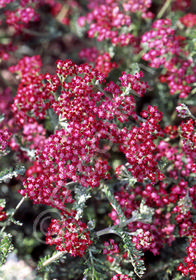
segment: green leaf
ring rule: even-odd
[[[6,200],[4,199],[0,199],[0,207],[4,208],[6,204]]]
[[[140,71],[140,67],[138,63],[132,63],[130,67],[131,69],[130,74],[134,75],[134,74],[139,72]]]
[[[4,119],[4,115],[2,113],[0,116],[0,121],[1,123]]]
[[[128,257],[134,269],[135,274],[139,277],[141,278],[146,270],[143,259],[144,254],[143,252],[138,250],[135,248],[135,244],[132,242],[132,238],[129,234],[128,232],[120,231],[119,233],[119,237],[120,235],[122,239],[124,244],[124,248],[127,252],[128,253]]]
[[[90,193],[90,189],[82,187],[81,185],[77,185],[76,187],[75,185],[75,200],[73,206],[73,210],[74,208],[77,212],[76,219],[78,219],[82,217],[84,209],[86,206],[86,201],[91,197]]]
[[[109,187],[110,186],[104,185],[103,186],[103,190],[107,198],[114,209],[117,213],[119,217],[120,221],[120,223],[124,223],[126,220],[126,218],[119,204],[116,200],[113,193],[111,191]]]
[[[87,266],[88,267],[84,270],[84,274],[87,280],[101,280],[108,279],[108,275],[107,273],[109,269],[106,264],[106,262],[94,256],[93,253],[97,253],[97,249],[93,247],[92,247],[88,249],[88,256],[85,263]]]
[[[11,241],[12,235],[4,232],[0,234],[0,265],[4,264],[7,258],[9,253],[13,251],[14,248]]]
[[[0,172],[0,183],[3,182],[7,182],[14,177],[17,177],[19,174],[22,175],[24,174],[25,170],[24,166],[18,166],[18,168],[17,166],[15,170],[14,170],[11,168],[6,169]]]

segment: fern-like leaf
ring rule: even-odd
[[[10,168],[6,169],[0,172],[0,183],[5,182],[7,182],[14,177],[16,177],[20,174],[21,175],[23,175],[25,171],[25,168],[22,166],[17,167],[14,171],[12,168]]]
[[[12,240],[11,242],[12,235],[4,232],[0,234],[0,265],[3,265],[5,262],[7,258],[9,253],[13,251],[14,248],[12,244]]]
[[[110,186],[104,185],[103,186],[103,190],[107,198],[114,209],[117,213],[119,217],[120,221],[120,223],[124,223],[127,220],[119,204],[116,200],[113,193],[112,192],[109,187]]]
[[[128,232],[122,231],[120,232],[119,233],[119,237],[120,235],[122,239],[124,244],[124,249],[126,250],[128,254],[128,258],[129,258],[134,270],[135,274],[140,278],[142,277],[146,269],[142,258],[144,255],[144,253],[143,252],[138,250],[135,248],[135,244],[132,242],[132,238],[129,234]]]

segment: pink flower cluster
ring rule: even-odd
[[[185,15],[181,18],[180,17],[180,22],[185,26],[191,28],[195,26],[196,24],[196,14],[189,13]]]
[[[14,2],[14,0],[0,0],[0,8],[3,8],[7,5],[12,2]]]
[[[7,217],[7,215],[5,211],[1,211],[3,210],[3,207],[0,207],[0,222],[5,220]]]
[[[137,119],[135,111],[135,101],[131,94],[139,96],[143,95],[147,84],[139,80],[142,78],[142,73],[132,75],[124,73],[121,79],[121,87],[112,82],[107,83],[101,92],[96,87],[104,82],[104,75],[87,64],[77,65],[70,60],[61,61],[57,61],[57,66],[56,75],[46,74],[43,76],[37,72],[41,66],[38,58],[25,58],[15,67],[10,70],[21,73],[21,83],[14,102],[15,114],[23,112],[23,118],[24,122],[20,122],[23,126],[24,141],[28,142],[33,140],[32,148],[36,149],[36,165],[31,168],[27,173],[28,177],[24,182],[25,189],[20,191],[23,196],[27,195],[35,204],[44,204],[56,208],[61,211],[62,215],[67,215],[67,210],[65,205],[73,202],[69,185],[77,182],[86,187],[95,187],[99,186],[102,180],[106,180],[111,178],[109,170],[108,158],[103,151],[101,144],[103,140],[110,146],[114,143],[118,144],[121,150],[126,153],[126,158],[130,159],[127,141],[133,130],[120,129],[113,121],[127,122],[130,117]],[[29,113],[35,112],[45,98],[43,87],[48,93],[47,99],[55,101],[50,103],[50,107],[52,108],[59,118],[59,124],[65,128],[57,131],[48,138],[44,139],[45,133],[42,127],[33,122],[33,117],[28,117]],[[161,119],[161,115],[156,108],[150,107],[142,116],[148,119],[138,127],[133,129],[134,136],[138,138],[137,145],[142,145],[144,154],[149,150],[151,145],[154,147],[153,140],[155,137],[150,134],[155,133],[159,134],[159,127],[157,124]],[[140,168],[154,168],[154,172],[158,172],[151,156],[149,161],[144,160],[141,154],[143,165],[140,161],[140,153],[135,158],[135,164],[140,163]],[[139,132],[147,135],[149,145],[143,144],[140,141]],[[42,144],[39,148],[37,142],[32,138],[35,131],[40,133],[38,142],[42,139]],[[28,68],[31,64],[32,73],[25,72],[25,66],[27,61],[29,61]],[[140,180],[140,172],[135,172],[133,166],[131,172]],[[146,169],[144,177],[147,176],[154,181],[155,179]],[[25,96],[20,94],[20,88],[25,88]],[[56,225],[64,222],[55,222],[54,229]],[[59,246],[59,240],[53,243]],[[45,77],[44,83],[40,77]],[[38,84],[40,89],[35,90]],[[28,90],[30,84],[32,91]],[[30,100],[33,96],[34,98],[30,103]],[[40,119],[42,115],[37,114]],[[57,90],[61,93],[57,95]],[[63,229],[66,225],[62,224]],[[72,252],[73,248],[68,251]],[[42,97],[40,94],[42,89]]]
[[[134,210],[138,209],[140,203],[140,199],[144,198],[147,205],[155,210],[155,214],[151,223],[135,222],[129,224],[128,228],[130,232],[135,233],[132,239],[135,244],[137,249],[141,249],[145,251],[150,250],[154,255],[158,255],[161,247],[162,248],[166,242],[166,244],[170,244],[174,239],[173,233],[175,226],[172,222],[172,218],[170,213],[163,214],[161,209],[165,209],[170,202],[169,197],[165,188],[167,186],[163,183],[159,183],[159,186],[155,187],[150,184],[146,184],[143,188],[139,183],[135,185],[132,190],[127,191],[122,187],[120,191],[115,193],[115,197],[122,209],[127,219],[131,218]],[[109,216],[114,222],[114,224],[118,224],[119,220],[116,211],[113,209]]]
[[[155,255],[159,254],[164,245],[171,245],[176,236],[189,239],[186,256],[183,263],[177,269],[192,280],[196,278],[196,227],[194,221],[194,214],[196,207],[196,186],[195,182],[196,164],[196,118],[187,110],[186,105],[178,105],[177,110],[183,118],[192,118],[179,123],[179,119],[173,119],[177,98],[186,98],[196,82],[196,67],[190,41],[192,31],[196,24],[196,16],[191,13],[184,15],[178,10],[176,23],[175,18],[171,20],[171,9],[186,9],[190,4],[190,0],[171,1],[133,0],[104,0],[86,1],[30,0],[0,0],[2,34],[8,35],[7,45],[0,45],[1,60],[7,60],[11,52],[15,50],[14,44],[19,41],[19,53],[25,51],[34,53],[32,45],[25,39],[35,37],[35,43],[41,51],[42,33],[45,40],[52,43],[44,56],[50,64],[54,58],[46,55],[53,53],[53,36],[64,35],[55,42],[55,55],[60,55],[53,73],[42,74],[42,62],[39,55],[25,56],[14,66],[9,67],[9,71],[16,74],[19,85],[10,111],[11,93],[5,89],[0,96],[0,108],[5,117],[0,126],[0,156],[5,155],[7,145],[15,152],[17,159],[22,159],[28,167],[23,181],[24,188],[18,192],[23,196],[30,198],[34,204],[42,204],[58,210],[61,218],[52,220],[46,235],[46,244],[55,245],[55,249],[81,258],[92,243],[95,236],[111,233],[114,239],[100,239],[104,244],[102,253],[108,267],[114,267],[112,280],[131,280],[126,268],[130,255],[127,250],[122,248],[118,230],[126,231],[137,250],[150,251]],[[113,209],[109,215],[114,225],[90,235],[90,229],[81,217],[88,217],[88,210],[82,214],[78,212],[78,189],[86,194],[80,198],[85,200],[89,191],[92,196],[87,203],[91,204],[98,199],[107,219],[108,209],[101,205],[105,197],[99,194],[104,184],[110,187],[127,220],[139,216],[133,222],[121,223],[118,208]],[[167,83],[171,94],[177,97],[168,96],[168,116],[164,116],[156,106],[149,105],[161,100],[155,89],[161,92],[168,88],[159,83]],[[79,46],[93,46],[88,37],[97,39],[96,46],[80,50],[79,58],[87,63],[78,65],[70,59],[61,60],[69,52],[68,48],[73,45],[74,57]],[[144,96],[148,87],[141,72],[129,74],[128,69],[134,69],[140,67],[147,71],[147,80],[153,72],[153,79],[150,83],[149,98]],[[141,202],[154,214],[148,219],[142,219]],[[45,10],[53,16],[46,26],[42,21],[45,17]],[[10,75],[6,69],[1,78],[2,82],[1,88],[7,85],[6,76]],[[81,28],[72,24],[83,8],[84,16],[79,17],[78,22]],[[8,216],[0,206],[0,222]],[[153,20],[155,10],[159,10],[157,17],[162,19]],[[40,20],[35,29],[31,23]],[[65,52],[59,51],[61,43],[65,48]],[[149,66],[143,65],[142,59],[149,62]],[[135,262],[141,262],[139,252]],[[115,267],[116,264],[122,265],[118,271]],[[82,36],[76,39],[75,31]],[[96,224],[97,227],[102,226],[101,222]],[[8,66],[6,61],[1,64]],[[97,215],[98,210],[94,208]]]
[[[24,24],[26,24],[30,22],[32,20],[34,21],[38,19],[34,9],[30,7],[25,7],[27,8],[20,8],[13,12],[9,11],[7,11],[5,12],[6,22],[8,25],[12,26],[17,30],[21,30],[24,26]]]
[[[13,73],[16,72],[21,79],[21,81],[18,87],[17,93],[14,99],[14,103],[12,105],[12,110],[17,120],[20,125],[24,125],[26,123],[34,123],[37,118],[44,119],[46,115],[46,111],[49,107],[50,103],[54,100],[54,96],[51,94],[55,86],[56,85],[52,84],[45,84],[44,81],[45,76],[39,73],[42,64],[39,56],[35,56],[31,57],[25,57],[20,60],[16,66],[12,66],[8,69]],[[57,83],[56,87],[58,87]]]
[[[14,52],[17,48],[18,47],[14,46],[13,45],[11,42],[5,45],[6,44],[0,44],[0,60],[1,58],[0,62],[2,60],[8,60],[10,57],[10,53]]]
[[[7,130],[9,129],[0,129],[0,155],[2,155],[6,153],[5,147],[6,148],[8,146],[10,139],[10,138],[12,134]]]
[[[136,249],[141,250],[141,249],[146,250],[150,249],[151,245],[152,242],[154,238],[153,234],[150,233],[150,231],[146,231],[140,230],[140,232],[135,236],[133,236],[132,240],[136,245]]]
[[[58,220],[54,219],[52,220],[49,228],[48,228],[46,240],[47,244],[54,245],[56,245],[56,250],[61,251],[69,252],[72,256],[77,256],[81,257],[85,254],[86,248],[92,244],[92,242],[89,237],[89,232],[86,224],[79,220],[76,220],[74,217],[76,213],[72,210],[66,218],[66,216],[62,217],[62,220]]]
[[[129,278],[128,275],[122,274],[118,274],[114,275],[111,279],[112,280],[131,280],[130,276]]]
[[[15,6],[9,10],[7,9],[4,11],[5,21],[8,26],[12,26],[16,31],[20,31],[31,21],[35,21],[39,19],[39,15],[35,12],[36,6],[40,1],[41,0],[21,0],[20,2],[19,0],[19,5]],[[9,3],[14,1],[3,1],[2,5],[5,7],[8,3]]]
[[[111,264],[114,260],[114,257],[113,259],[112,255],[117,254],[119,253],[119,249],[118,246],[113,239],[110,239],[108,243],[108,241],[104,242],[104,247],[105,247],[103,251],[103,254],[106,255],[107,255],[106,260],[110,262]]]
[[[90,38],[97,37],[97,41],[110,40],[114,46],[120,45],[121,46],[128,45],[134,41],[133,35],[128,32],[121,33],[122,26],[129,27],[131,23],[131,18],[129,13],[126,15],[127,11],[129,3],[126,3],[126,1],[123,1],[124,6],[122,12],[119,6],[119,2],[115,0],[107,0],[103,3],[96,3],[96,5],[93,5],[93,10],[85,16],[78,19],[78,24],[81,26],[85,25],[86,21],[90,26],[88,31],[88,35]],[[143,4],[142,7],[143,10]]]
[[[191,0],[176,0],[172,2],[172,10],[177,11],[175,10],[180,10],[184,11],[184,10],[189,8],[191,4]]]
[[[147,32],[142,36],[141,43],[148,46],[149,51],[144,54],[142,58],[147,61],[148,60],[150,60],[150,64],[148,64],[152,67],[158,68],[159,67],[166,62],[166,54],[167,56],[169,52],[173,55],[178,54],[180,51],[179,41],[175,39],[175,31],[171,26],[171,22],[168,18],[163,20],[159,20],[155,21],[152,25],[152,29],[148,32]]]
[[[190,241],[187,248],[186,249],[187,253],[187,257],[184,258],[184,264],[181,263],[178,267],[177,269],[182,272],[184,276],[188,276],[189,275],[191,280],[194,280],[196,277],[196,224],[194,224],[192,228],[192,229],[189,230],[190,240]]]
[[[127,87],[129,90],[129,88],[134,91],[137,95],[141,97],[143,96],[145,92],[148,87],[147,82],[140,81],[140,80],[143,76],[143,73],[140,71],[139,73],[135,73],[135,75],[127,74],[124,72],[122,72],[123,76],[118,79],[121,81],[121,85],[124,87]]]
[[[42,167],[43,173],[39,180],[41,180],[39,190],[45,186],[51,189],[50,185],[54,183],[60,187],[66,184],[67,179],[71,179],[75,182],[79,182],[84,186],[88,186],[95,187],[99,185],[101,179],[110,179],[109,168],[107,160],[99,156],[100,144],[101,140],[105,139],[110,143],[119,143],[120,130],[116,125],[108,122],[116,118],[121,122],[127,121],[129,116],[135,117],[134,107],[135,108],[134,98],[130,95],[123,96],[123,92],[121,88],[113,83],[108,83],[104,89],[107,93],[105,97],[103,92],[95,91],[94,86],[98,80],[100,84],[104,81],[103,76],[93,68],[86,64],[78,66],[69,60],[57,62],[57,73],[59,80],[56,78],[59,85],[62,81],[62,89],[61,94],[58,98],[51,106],[56,113],[60,118],[60,123],[66,127],[66,131],[62,129],[49,137],[38,151],[38,162]],[[127,79],[131,83],[129,88],[140,94],[144,91],[144,84],[141,84],[138,77],[129,75]],[[27,178],[27,184],[31,186],[39,178]],[[35,196],[28,187],[23,191],[31,196]],[[46,74],[47,79],[50,83],[51,76]],[[71,80],[66,83],[65,79],[70,76]],[[18,106],[16,97],[15,97],[15,106]],[[64,117],[67,123],[63,124]],[[123,78],[127,77],[124,73]]]
[[[144,12],[142,13],[146,12],[147,9],[151,7],[151,2],[153,1],[149,0],[142,0],[138,1],[132,0],[124,0],[122,4],[123,7],[125,11],[128,11],[134,13],[139,11],[140,12]]]
[[[129,165],[128,169],[134,177],[138,179],[139,182],[142,182],[145,178],[149,178],[154,184],[159,180],[161,181],[164,177],[164,176],[157,167],[157,162],[154,156],[156,154],[157,148],[153,142],[158,136],[163,136],[161,130],[159,123],[162,117],[162,113],[159,112],[156,107],[148,106],[147,110],[142,112],[141,116],[147,120],[141,123],[139,127],[135,126],[134,125],[130,131],[124,128],[121,132],[121,139],[119,147],[120,151],[121,151],[125,154],[128,161]]]
[[[155,21],[152,26],[152,30],[145,33],[142,37],[141,42],[145,48],[147,47],[146,51],[142,58],[147,61],[150,61],[149,66],[157,68],[161,66],[164,68],[164,74],[160,76],[160,82],[166,82],[170,88],[170,92],[172,95],[177,93],[181,99],[187,97],[191,90],[191,86],[196,80],[196,67],[191,59],[186,57],[188,53],[183,50],[183,42],[185,38],[181,36],[177,36],[175,33],[175,29],[171,26],[171,20],[167,19]]]
[[[90,48],[82,49],[79,54],[80,59],[84,59],[88,62],[93,62],[93,66],[106,77],[107,77],[111,70],[117,68],[118,66],[116,62],[111,62],[111,58],[109,54],[107,53],[100,54],[100,52],[94,47]]]
[[[43,146],[45,142],[46,132],[46,131],[41,124],[40,126],[37,122],[30,124],[25,124],[23,127],[22,137],[21,141],[24,146],[29,148],[32,149],[37,149],[41,146]]]
[[[186,154],[195,158],[194,156],[196,155],[196,121],[191,120],[193,119],[188,119],[186,122],[181,124],[181,135],[183,139],[183,144],[184,150],[186,153]]]

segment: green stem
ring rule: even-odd
[[[10,216],[1,230],[0,233],[4,233],[3,232],[8,225],[9,225],[10,219],[14,216],[16,212],[20,207],[26,198],[27,197],[23,197],[19,202],[16,207],[14,211]]]
[[[158,19],[160,19],[168,8],[169,8],[170,4],[171,4],[172,0],[167,0],[163,6],[162,7],[157,16]]]
[[[156,71],[149,67],[144,65],[145,64],[139,63],[139,66],[146,71],[151,74],[154,75]]]
[[[96,233],[97,236],[99,237],[106,234],[117,234],[118,236],[118,232],[115,230],[120,227],[124,227],[128,225],[130,223],[132,223],[139,220],[139,218],[131,218],[126,221],[117,225],[112,226],[104,229],[97,232]]]
[[[42,268],[50,264],[58,259],[66,253],[68,252],[64,251],[62,252],[58,252],[47,260],[43,262],[41,268]]]
[[[45,272],[44,276],[44,280],[48,280],[48,275],[49,277],[48,272]]]

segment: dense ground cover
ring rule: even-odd
[[[196,92],[196,1],[184,0],[120,0],[75,1],[71,0],[0,0],[0,182],[0,279],[25,279],[92,280],[183,279],[192,280],[196,278]]]

